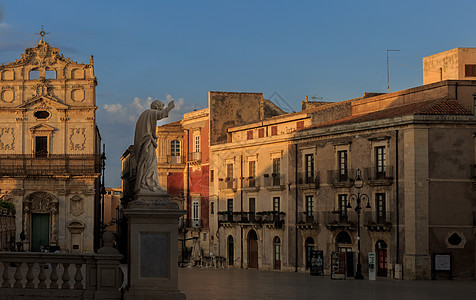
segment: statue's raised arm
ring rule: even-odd
[[[163,102],[156,100],[151,103],[151,108],[143,112],[139,118],[136,124],[134,140],[134,155],[136,159],[137,169],[136,181],[134,190],[135,194],[152,194],[150,193],[162,194],[166,193],[159,183],[158,174],[157,155],[156,157],[157,140],[156,129],[158,120],[168,117],[169,112],[176,106],[172,100],[165,109]]]

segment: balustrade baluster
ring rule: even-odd
[[[69,282],[70,278],[69,271],[69,263],[63,263],[63,267],[64,269],[62,277],[63,282],[62,285],[62,289],[69,289],[71,288]]]
[[[22,288],[22,280],[21,267],[22,263],[21,262],[19,263],[14,263],[16,270],[14,276],[15,281],[14,286],[16,288]]]
[[[3,262],[4,270],[3,274],[2,275],[3,280],[2,287],[5,288],[10,288],[11,286],[10,281],[9,283],[10,278],[9,273],[9,262]]]
[[[50,289],[58,289],[58,285],[57,280],[58,280],[57,269],[58,263],[51,263],[52,269],[52,271],[50,275],[51,284],[50,285]]]
[[[47,287],[45,280],[46,282],[45,266],[47,265],[44,263],[39,263],[40,273],[39,271],[38,277],[39,281],[38,286],[39,289],[46,289]]]
[[[27,263],[28,269],[26,276],[27,281],[26,286],[26,288],[34,288],[34,284],[33,282],[34,278],[33,269],[34,263]]]
[[[82,263],[77,263],[79,264],[75,264],[76,268],[76,273],[74,277],[74,278],[76,282],[74,286],[75,289],[83,289],[82,280],[83,280],[83,276],[81,272],[81,269]]]

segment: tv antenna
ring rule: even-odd
[[[388,49],[386,50],[387,64],[387,92],[389,92],[389,51],[401,51],[399,50],[394,50]]]

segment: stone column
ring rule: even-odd
[[[404,159],[405,163],[404,170],[404,217],[405,238],[403,264],[403,275],[405,279],[431,279],[431,257],[429,251],[429,185],[428,181],[429,173],[429,163],[428,158],[429,152],[428,133],[428,129],[424,128],[416,128],[415,127],[404,130]]]
[[[169,200],[169,196],[164,192],[160,194],[137,195],[137,200],[130,203],[129,208],[123,211],[128,220],[128,285],[125,295],[125,299],[161,299],[180,300],[185,299],[185,295],[178,290],[178,218],[185,213],[179,209],[178,204]]]

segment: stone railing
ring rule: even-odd
[[[102,248],[96,253],[77,254],[73,253],[43,253],[21,252],[0,252],[0,268],[2,276],[0,287],[0,299],[35,299],[39,298],[50,299],[121,299],[121,293],[120,288],[124,279],[119,266],[122,255],[115,253],[111,246],[111,249]]]

